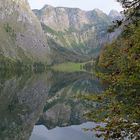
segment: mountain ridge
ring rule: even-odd
[[[49,5],[45,5],[41,10],[34,10],[32,11],[27,0],[16,0],[11,1],[5,0],[0,0],[0,39],[1,43],[0,48],[0,57],[4,57],[9,58],[15,61],[18,60],[22,62],[30,63],[35,62],[41,62],[49,64],[53,63],[60,63],[69,61],[76,62],[86,61],[97,56],[103,44],[100,42],[105,42],[102,40],[106,40],[107,28],[111,23],[111,20],[109,16],[98,9],[92,10],[87,12],[78,8],[71,8],[63,7],[55,8]]]
[[[121,13],[119,11],[115,9],[111,9],[109,12],[109,13],[104,12],[104,11],[98,8],[94,8],[90,10],[85,10],[81,8],[75,7],[61,6],[53,6],[49,4],[45,4],[42,8],[38,9],[38,8],[31,9],[34,10],[40,10],[48,7],[55,8],[61,8],[74,9],[80,10],[85,12],[94,11],[92,10],[97,10],[101,11],[106,14],[109,15],[109,14],[111,11],[116,11],[114,12]]]
[[[81,56],[89,59],[92,57],[97,57],[99,51],[103,44],[99,43],[104,41],[101,40],[105,40],[108,26],[112,24],[112,18],[111,18],[106,14],[100,10],[99,9],[95,9],[90,11],[85,11],[78,8],[57,7],[54,7],[49,5],[45,5],[42,9],[38,10],[39,9],[34,9],[33,11],[38,18],[42,25],[45,34],[47,39],[53,41],[56,45],[57,52],[54,54],[59,53],[56,55],[60,54],[58,57],[62,57],[61,55],[62,52],[57,48],[57,44],[62,48],[70,52],[72,52],[81,58]],[[54,48],[52,48],[50,43],[50,48],[54,53]],[[67,58],[62,58],[65,59],[67,62]],[[54,57],[50,59],[55,59],[55,57]],[[64,60],[60,61],[64,63]]]

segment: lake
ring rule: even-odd
[[[104,87],[100,81],[93,74],[86,72],[61,72],[47,71],[46,73],[36,74],[38,73],[11,74],[5,73],[0,74],[1,79],[0,80],[0,140],[67,140],[96,140],[95,132],[84,131],[83,128],[91,128],[96,126],[95,122],[91,122],[86,118],[84,116],[84,114],[90,111],[94,107],[96,108],[98,105],[96,101],[92,102],[87,102],[77,97],[80,95],[90,95],[99,94],[103,91]]]

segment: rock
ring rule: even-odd
[[[17,60],[17,59],[23,61],[39,61],[46,62],[47,60],[48,47],[46,39],[42,30],[41,24],[40,23],[30,8],[29,4],[28,4],[27,0],[1,0],[0,3],[0,43],[1,41],[0,50],[1,54],[2,54],[7,57]]]

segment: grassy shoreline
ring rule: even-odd
[[[59,64],[57,64],[51,67],[51,69],[55,71],[66,72],[79,72],[77,71],[82,72],[83,72],[87,71],[86,67],[88,67],[85,65],[92,63],[94,63],[94,61],[87,61],[89,62],[78,63],[70,62]]]

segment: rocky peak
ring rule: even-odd
[[[46,6],[45,4],[41,10],[45,10],[55,8],[53,6],[46,4]]]
[[[122,17],[123,17],[121,13],[120,13],[116,10],[111,10],[108,16],[112,18],[114,20],[118,19],[122,19]]]
[[[99,9],[95,9],[92,11],[85,11],[78,8],[74,8],[60,7],[53,7],[49,5],[45,5],[42,9],[38,10],[33,10],[34,12],[38,17],[42,23],[48,26],[54,30],[59,31],[63,31],[68,30],[72,28],[76,30],[81,31],[85,26],[90,24],[90,25],[94,23],[96,19],[101,18],[109,21],[109,19],[107,15],[100,10]]]
[[[99,14],[105,14],[103,11],[97,8],[96,7],[93,11]]]

